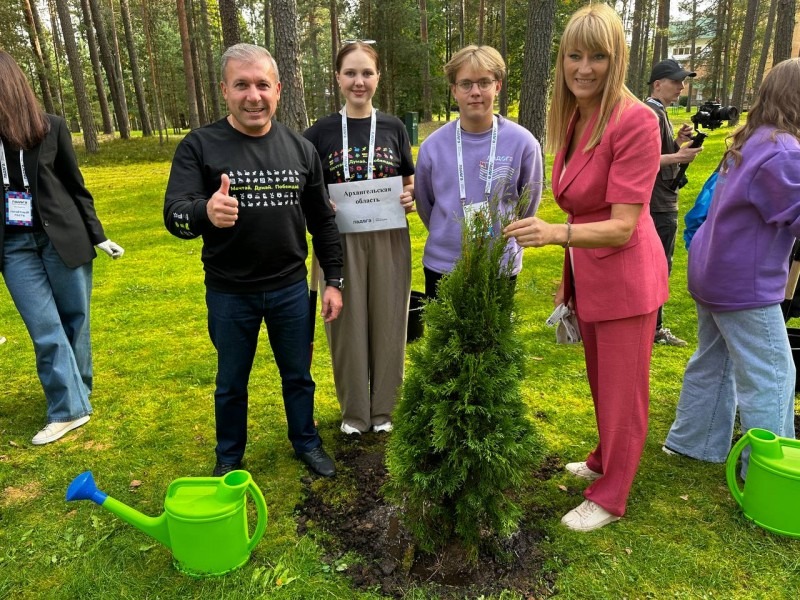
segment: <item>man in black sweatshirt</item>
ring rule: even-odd
[[[280,374],[289,438],[296,454],[315,473],[328,477],[335,475],[335,465],[324,449],[313,420],[314,384],[310,372],[310,321],[306,263],[307,256],[306,227],[328,283],[321,298],[324,321],[334,321],[342,309],[342,251],[334,213],[327,200],[320,161],[312,144],[273,119],[281,95],[277,64],[267,50],[250,44],[238,44],[227,49],[222,58],[222,93],[230,113],[227,117],[189,133],[176,149],[165,197],[164,218],[167,229],[178,238],[192,239],[202,235],[209,333],[218,357],[215,397],[217,447],[214,477],[241,467],[247,436],[248,383],[262,321],[266,321],[268,336]]]

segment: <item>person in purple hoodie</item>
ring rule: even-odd
[[[458,51],[444,67],[453,95],[459,107],[459,118],[435,131],[420,146],[416,170],[415,193],[418,214],[429,232],[422,259],[425,276],[425,292],[428,297],[435,297],[438,281],[452,270],[461,253],[462,222],[487,202],[499,199],[502,207],[511,207],[528,187],[531,200],[521,216],[528,217],[534,214],[541,198],[542,184],[542,155],[539,143],[529,131],[515,123],[493,113],[494,100],[501,88],[507,67],[498,51],[489,46],[470,45]],[[516,277],[522,266],[522,251],[516,240],[510,240],[507,258],[514,261],[511,277]]]
[[[724,462],[729,453],[737,405],[743,432],[758,427],[787,438],[795,438],[794,415],[795,369],[780,305],[788,276],[789,257],[794,239],[800,235],[800,58],[780,62],[764,79],[745,125],[731,136],[707,219],[699,228],[689,249],[688,288],[696,303],[698,318],[698,347],[687,365],[676,415],[662,450],[710,462]],[[743,459],[741,475],[746,476],[747,460]]]

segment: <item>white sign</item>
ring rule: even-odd
[[[328,185],[329,196],[336,206],[336,223],[340,233],[353,233],[403,228],[407,227],[405,212],[400,203],[400,196],[403,190],[402,176],[355,181]]]

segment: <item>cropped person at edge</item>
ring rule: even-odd
[[[43,113],[23,72],[9,54],[0,49],[0,145],[5,203],[3,225],[0,229],[0,269],[10,294],[33,342],[38,374],[47,402],[47,425],[32,438],[32,445],[48,444],[89,421],[92,409],[89,399],[94,384],[90,330],[90,306],[95,246],[116,260],[125,250],[106,237],[95,211],[93,198],[85,186],[73,148],[67,124],[63,118]]]
[[[646,440],[649,399],[649,371],[657,310],[668,299],[666,259],[648,208],[653,182],[659,167],[660,148],[657,118],[624,84],[627,65],[626,39],[619,16],[607,5],[599,3],[583,7],[572,16],[562,36],[557,57],[553,97],[548,113],[547,138],[549,149],[556,153],[552,177],[553,192],[557,203],[568,215],[567,224],[549,224],[537,218],[523,219],[507,227],[505,233],[527,248],[561,244],[566,249],[562,279],[554,303],[574,306],[583,340],[587,374],[595,408],[599,442],[585,461],[565,465],[570,473],[593,482],[584,492],[585,501],[562,518],[563,525],[578,531],[591,531],[622,517]]]

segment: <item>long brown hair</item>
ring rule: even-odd
[[[628,51],[621,20],[615,11],[606,4],[598,3],[583,7],[573,14],[562,35],[557,56],[553,92],[547,120],[546,146],[549,152],[557,152],[565,145],[569,122],[577,106],[576,98],[567,86],[563,65],[565,55],[569,50],[580,47],[590,52],[601,52],[609,56],[609,67],[596,122],[584,152],[589,150],[598,144],[616,106],[621,102],[630,104],[638,101],[624,83],[628,64]]]
[[[26,77],[15,61],[7,52],[0,50],[0,133],[13,147],[28,150],[38,145],[45,137],[49,129],[49,120],[41,108],[35,95]]]
[[[781,62],[770,70],[759,88],[755,102],[749,111],[746,123],[726,139],[731,143],[724,156],[724,163],[731,157],[736,166],[740,165],[742,160],[741,148],[761,125],[774,128],[770,138],[774,141],[778,133],[786,133],[800,141],[800,58],[792,58]]]

